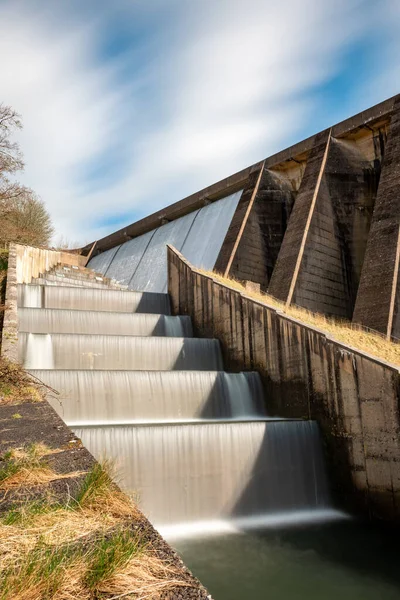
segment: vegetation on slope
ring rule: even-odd
[[[44,392],[47,387],[28,373],[19,365],[8,360],[4,357],[0,357],[0,405],[16,405],[25,402],[39,402],[43,400],[44,396]]]
[[[107,462],[103,465],[96,463],[86,476],[75,498],[62,505],[53,501],[51,497],[12,508],[0,516],[0,599],[5,600],[40,600],[51,598],[58,600],[116,598],[154,599],[168,597],[168,591],[190,587],[190,583],[178,570],[176,566],[159,555],[149,538],[143,518],[129,498],[113,484]],[[36,457],[31,469],[38,469],[45,450],[42,446],[41,451],[35,450]],[[32,460],[32,451],[25,450],[25,460]],[[8,457],[8,462],[15,461],[15,457]],[[4,484],[0,479],[0,491]]]
[[[388,340],[382,335],[377,332],[369,331],[349,321],[334,319],[318,313],[314,313],[303,308],[293,305],[286,307],[284,303],[279,301],[269,294],[246,288],[241,282],[214,272],[199,270],[199,271],[232,288],[236,289],[250,297],[266,305],[302,322],[307,325],[317,328],[336,341],[368,353],[393,364],[400,365],[400,344]]]
[[[0,235],[0,247],[5,248],[12,242],[37,246],[48,244],[53,233],[53,229],[49,215],[43,203],[31,189],[16,182],[13,178],[15,174],[23,170],[24,166],[22,154],[18,144],[11,140],[12,134],[23,126],[20,117],[11,107],[0,104],[0,218],[1,222]]]
[[[36,486],[45,484],[63,478],[77,477],[84,474],[80,472],[68,473],[65,475],[61,475],[55,472],[48,464],[45,457],[48,455],[53,455],[58,452],[49,448],[44,444],[40,443],[32,443],[25,447],[12,449],[0,456],[0,489],[5,490],[9,490],[29,486]],[[17,418],[18,413],[15,413],[14,418]]]

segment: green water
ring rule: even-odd
[[[189,567],[208,589],[214,600],[400,600],[400,556],[398,535],[367,525],[346,522],[327,525],[236,534],[180,541],[173,544]]]

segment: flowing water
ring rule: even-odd
[[[269,419],[258,373],[224,373],[222,356],[218,340],[193,338],[190,318],[171,316],[167,294],[86,288],[77,280],[76,287],[25,285],[19,287],[20,327],[18,346],[20,360],[37,377],[61,393],[50,402],[95,456],[115,458],[121,487],[135,493],[144,512],[181,553],[188,564],[218,600],[277,598],[334,598],[334,588],[345,598],[394,598],[394,578],[370,574],[366,585],[356,567],[346,568],[330,547],[341,531],[337,545],[362,538],[361,532],[343,521],[344,515],[332,508],[317,423],[309,421]],[[147,238],[140,247],[146,251]],[[121,249],[120,260],[127,259]]]
[[[326,508],[330,505],[327,484],[320,452],[320,443],[317,426],[310,422],[220,422],[173,424],[162,423],[149,426],[75,427],[75,432],[97,457],[103,453],[116,459],[124,486],[137,492],[149,518],[157,526],[215,520],[227,520],[236,517],[271,515],[278,512],[295,511]]]
[[[52,340],[51,336],[49,334],[41,335],[34,333],[29,333],[24,335],[24,365],[26,369],[54,369],[54,356]]]
[[[124,424],[142,422],[172,421],[210,419],[242,418],[245,411],[247,420],[265,417],[265,409],[259,377],[256,373],[227,373],[220,371],[138,371],[66,370],[32,370],[35,376],[60,392],[60,397],[50,399],[55,409],[60,411],[64,420],[75,425]],[[246,412],[244,398],[250,399]]]

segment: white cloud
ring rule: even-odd
[[[59,231],[72,238],[88,241],[113,229],[94,225],[101,217],[135,210],[144,215],[265,157],[303,129],[313,110],[313,90],[340,69],[345,48],[369,28],[369,0],[337,0],[334,4],[315,0],[288,0],[284,3],[268,0],[176,0],[168,5],[175,18],[149,40],[147,62],[129,72],[129,65],[138,62],[135,49],[118,59],[99,62],[97,50],[107,23],[107,12],[102,12],[93,21],[78,12],[62,11],[58,2],[56,12],[32,12],[29,1],[15,2],[10,0],[0,7],[0,55],[8,57],[0,79],[0,98],[22,113],[25,127],[20,137],[26,160],[25,181],[39,193],[48,205]],[[118,180],[105,176],[102,189],[83,178],[85,167],[101,158],[103,171],[116,155],[123,163]],[[164,2],[141,4],[142,15],[151,10],[154,19],[163,18]],[[120,1],[116,6],[126,20],[134,19],[137,3]]]

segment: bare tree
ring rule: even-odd
[[[54,241],[54,248],[58,250],[74,250],[84,246],[88,244],[89,242],[82,243],[76,240],[72,240],[60,233]]]
[[[42,201],[36,196],[32,190],[10,179],[10,176],[24,169],[23,157],[18,144],[10,139],[13,132],[22,127],[20,116],[11,107],[0,104],[0,217],[1,221],[0,234],[0,244],[6,246],[11,242],[16,242],[35,245],[47,245],[53,233],[53,229],[49,215]]]
[[[11,242],[40,246],[47,245],[54,231],[51,222],[50,217],[42,201],[28,188],[20,186],[18,195],[8,199],[5,203],[5,208],[2,220],[2,224],[0,235],[6,245]]]

